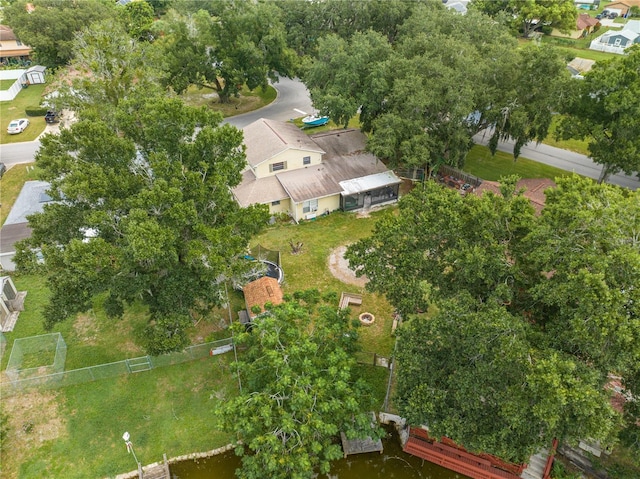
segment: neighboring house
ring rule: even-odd
[[[13,271],[15,267],[13,260],[15,253],[15,249],[14,244],[20,240],[27,238],[31,236],[31,229],[28,224],[27,217],[32,214],[43,211],[44,205],[52,200],[46,193],[49,187],[49,183],[44,181],[27,181],[20,192],[17,199],[0,231],[0,264],[2,269],[8,271]]]
[[[568,33],[562,33],[556,29],[552,30],[552,35],[561,37],[577,39],[585,37],[595,32],[600,26],[600,21],[586,13],[580,13],[576,20],[576,29]]]
[[[618,12],[620,16],[624,17],[628,15],[632,7],[635,6],[640,8],[640,0],[622,0],[620,1],[615,1],[607,5],[606,6],[606,10],[610,11],[614,11]]]
[[[384,203],[397,201],[401,180],[372,154],[365,152],[365,136],[358,130],[339,130],[308,136],[292,123],[261,119],[244,128],[244,138],[248,167],[244,170],[241,183],[232,190],[237,202],[244,207],[254,204],[267,204],[271,214],[285,213],[291,216],[296,222],[339,210],[349,211]]]
[[[626,49],[635,44],[640,44],[640,20],[629,20],[622,30],[611,30],[593,40],[590,45],[590,49],[612,53],[624,54]]]
[[[11,28],[5,25],[0,25],[0,63],[4,64],[9,62],[12,60],[28,60],[32,50],[31,47],[22,44],[13,32]]]
[[[467,13],[467,6],[470,0],[449,0],[445,3],[445,7],[459,14],[464,15]]]
[[[524,188],[523,196],[526,197],[539,215],[544,207],[546,199],[545,192],[546,189],[556,187],[555,182],[549,179],[543,178],[538,179],[522,179],[517,182],[516,187],[516,192]],[[496,195],[501,195],[499,182],[484,180],[474,191],[475,195],[482,196],[485,191],[490,191]]]

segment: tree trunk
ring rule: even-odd
[[[615,173],[612,169],[610,165],[605,164],[602,169],[600,175],[598,179],[598,184],[601,184],[607,181],[607,180],[611,175],[611,174]]]

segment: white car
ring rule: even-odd
[[[29,119],[22,119],[12,120],[9,124],[7,131],[8,134],[17,134],[23,132],[27,128],[29,124]]]

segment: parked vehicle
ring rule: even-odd
[[[2,178],[2,177],[6,171],[6,165],[2,162],[0,162],[0,178]]]
[[[45,116],[45,121],[48,123],[58,123],[60,120],[60,114],[53,110],[48,110]]]
[[[614,18],[618,17],[618,13],[613,12],[608,15],[609,20],[610,19],[616,19]]]
[[[12,120],[9,124],[7,131],[8,134],[18,134],[24,131],[28,127],[29,123],[28,119],[23,118],[23,119]]]
[[[600,13],[596,15],[595,18],[599,20],[602,19],[604,15],[602,14],[604,13]]]

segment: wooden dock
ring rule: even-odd
[[[142,479],[171,479],[169,467],[167,459],[166,454],[163,454],[163,462],[150,465],[145,468],[142,468]]]
[[[356,454],[374,452],[383,453],[383,447],[381,439],[373,440],[372,438],[348,440],[343,432],[341,432],[342,445],[345,459],[349,455]]]

